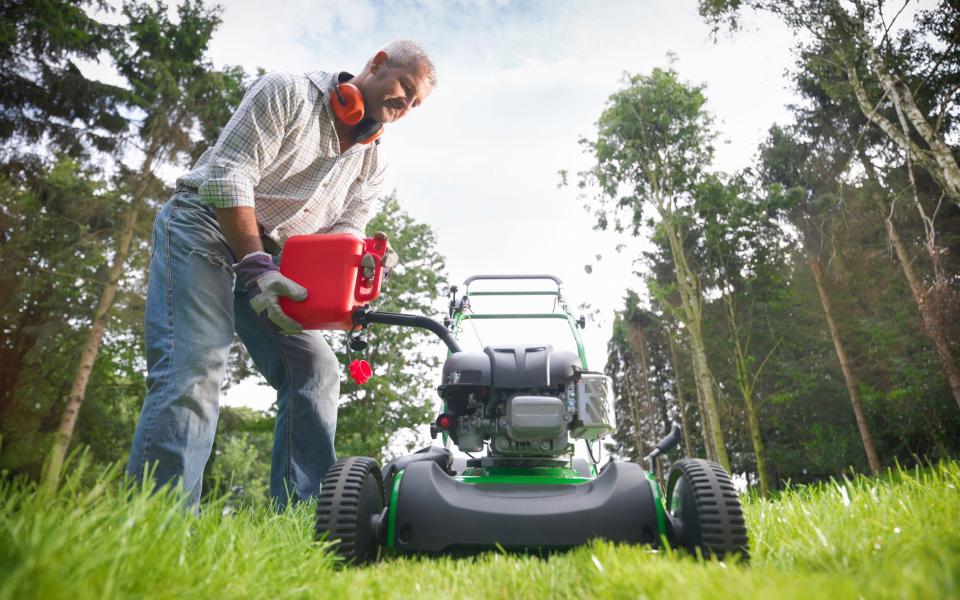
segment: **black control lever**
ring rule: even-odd
[[[352,317],[354,326],[365,327],[371,323],[412,327],[428,330],[438,336],[445,344],[451,353],[462,352],[461,348],[448,329],[441,323],[425,316],[399,313],[392,313],[375,311],[366,306],[361,306],[354,309]]]
[[[674,422],[669,434],[656,444],[655,449],[643,458],[648,463],[649,471],[653,472],[655,469],[655,459],[661,455],[667,453],[678,445],[681,440],[681,428],[679,424]]]

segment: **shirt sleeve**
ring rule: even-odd
[[[303,105],[304,99],[298,97],[296,85],[292,77],[281,73],[271,73],[260,78],[248,89],[240,105],[221,133],[216,144],[212,149],[207,163],[205,178],[198,186],[198,193],[204,202],[218,208],[254,207],[254,189],[259,182],[263,171],[278,155],[288,124],[292,122]]]
[[[377,200],[382,194],[385,167],[381,165],[375,159],[363,170],[370,174],[360,178],[352,183],[348,191],[348,200],[343,212],[338,220],[328,229],[328,233],[350,232],[361,238],[365,237],[365,229],[373,213]]]

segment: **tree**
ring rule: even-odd
[[[778,207],[765,202],[763,197],[754,196],[743,178],[738,176],[726,183],[718,177],[707,177],[693,195],[698,225],[693,238],[701,240],[704,271],[709,270],[724,307],[733,353],[732,357],[736,384],[743,400],[754,453],[761,495],[767,495],[770,485],[766,465],[766,456],[757,407],[756,388],[764,369],[782,339],[770,345],[761,358],[751,344],[754,340],[752,322],[756,312],[777,294],[777,269],[782,262],[785,246],[776,215]]]
[[[846,74],[833,58],[833,51],[821,43],[804,50],[796,77],[798,91],[808,100],[808,106],[795,108],[798,126],[813,144],[822,147],[852,147],[863,173],[848,165],[847,176],[854,180],[867,179],[862,191],[875,205],[869,213],[882,220],[891,246],[922,320],[923,331],[933,344],[956,403],[960,408],[960,371],[949,338],[949,323],[953,321],[960,301],[947,273],[947,249],[940,241],[950,230],[937,222],[947,216],[940,209],[936,182],[923,178],[924,172],[913,169],[913,159],[862,114]],[[918,265],[896,219],[903,210],[903,196],[907,197],[907,205],[915,210],[922,232],[920,247],[926,254],[928,265]],[[943,103],[937,90],[956,82],[944,81],[922,86],[926,96],[932,93],[937,103]],[[948,102],[938,115],[938,130],[951,132],[953,119],[946,113]],[[877,115],[888,114],[890,120],[906,124],[893,108],[876,106]],[[910,55],[928,51],[938,54],[928,43],[904,43],[907,47],[918,46]],[[917,96],[927,104],[933,102],[923,96]]]
[[[869,5],[862,0],[854,0],[846,7],[838,0],[803,0],[798,2],[785,0],[700,0],[700,13],[716,27],[725,22],[736,28],[738,10],[747,7],[775,14],[793,29],[809,34],[830,49],[832,57],[845,72],[861,111],[935,180],[954,204],[960,205],[960,165],[946,141],[945,126],[954,101],[956,75],[960,61],[955,38],[960,11],[955,3],[944,0],[936,9],[921,12],[918,19],[919,31],[903,34],[899,50],[892,47],[891,29],[902,10],[896,12],[890,22],[886,22],[883,0]],[[940,101],[925,105],[917,92],[932,78],[944,78],[955,81],[938,96],[929,99]],[[872,98],[860,74],[861,69],[879,84],[882,94]],[[898,54],[905,54],[918,45],[924,50],[912,54],[923,61],[906,62],[898,61]],[[892,105],[897,118],[891,119],[879,110],[884,103]],[[928,37],[939,37],[942,44],[930,43]]]
[[[838,203],[828,189],[838,176],[838,163],[829,156],[817,157],[808,146],[798,141],[778,127],[773,127],[769,140],[761,150],[762,176],[764,183],[771,186],[775,196],[785,192],[781,197],[791,221],[799,232],[802,246],[813,277],[846,386],[858,428],[871,471],[878,473],[881,466],[860,396],[857,382],[834,316],[833,306],[825,284],[821,257],[827,248],[833,225],[831,213]]]
[[[0,6],[0,130],[0,172],[3,178],[3,208],[0,219],[5,234],[0,242],[0,307],[3,328],[0,332],[0,423],[10,418],[17,387],[29,359],[40,349],[36,347],[70,310],[54,300],[67,302],[73,292],[87,291],[85,284],[67,292],[61,286],[71,275],[89,280],[92,274],[88,269],[101,257],[99,246],[109,235],[115,212],[96,179],[103,173],[82,163],[91,150],[115,150],[126,123],[120,112],[125,90],[85,78],[76,64],[81,60],[95,60],[119,41],[117,29],[90,18],[84,9],[91,1],[8,2]],[[76,193],[86,201],[81,207],[61,197],[60,192]]]
[[[651,75],[625,76],[625,88],[613,94],[599,120],[597,139],[582,141],[596,160],[596,165],[583,177],[598,184],[601,194],[596,214],[599,228],[607,228],[612,215],[618,229],[622,229],[618,215],[620,211],[626,212],[633,235],[638,235],[645,222],[643,210],[652,208],[657,217],[656,227],[662,231],[669,245],[680,302],[677,312],[689,337],[695,379],[709,433],[708,456],[713,455],[720,464],[729,469],[729,463],[710,370],[702,336],[702,286],[685,250],[684,212],[691,194],[702,177],[713,156],[711,118],[704,109],[705,99],[701,87],[684,84],[673,70],[654,69]]]
[[[100,54],[114,48],[120,40],[119,28],[98,21],[88,15],[84,8],[96,4],[95,0],[25,0],[18,2],[5,2],[0,5],[0,134],[5,162],[14,164],[35,144],[50,143],[60,151],[76,157],[87,153],[91,147],[101,151],[114,151],[127,124],[120,112],[127,93],[123,89],[84,77],[77,63],[81,60],[98,60]]]
[[[26,160],[21,157],[17,180],[0,175],[0,220],[4,233],[0,251],[0,271],[9,281],[0,295],[0,422],[3,434],[4,467],[14,470],[33,470],[36,450],[45,446],[38,438],[48,427],[49,416],[62,410],[62,401],[79,346],[77,328],[89,318],[89,307],[96,302],[104,277],[104,268],[112,243],[112,233],[120,207],[116,194],[94,171],[63,155],[47,164],[35,158]],[[112,363],[108,370],[116,369],[118,381],[137,371],[131,361],[122,367]]]
[[[674,416],[681,411],[671,403],[674,380],[665,333],[660,316],[641,306],[639,295],[628,289],[624,309],[615,315],[612,335],[608,345],[608,359],[606,371],[613,381],[617,413],[617,430],[614,434],[615,448],[619,455],[634,461],[642,459],[669,428]]]
[[[143,156],[140,166],[134,172],[123,168],[119,176],[127,205],[106,277],[84,345],[46,468],[45,480],[56,481],[76,424],[93,368],[127,261],[134,246],[134,240],[148,206],[148,200],[165,196],[167,191],[155,174],[156,168],[165,162],[174,162],[195,148],[190,132],[202,126],[205,116],[220,116],[222,112],[209,110],[205,105],[211,90],[225,89],[227,98],[237,89],[236,85],[223,85],[225,77],[212,75],[213,68],[204,58],[208,42],[220,19],[200,2],[186,1],[177,8],[178,22],[169,21],[166,6],[159,2],[153,6],[126,4],[123,9],[129,38],[126,43],[112,48],[112,56],[119,72],[129,86],[128,105],[139,113],[138,122],[134,123],[134,138]],[[243,73],[235,70],[230,72],[235,80]]]

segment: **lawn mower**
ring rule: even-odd
[[[593,447],[615,429],[610,377],[589,370],[579,330],[585,326],[583,318],[575,319],[563,299],[560,279],[551,275],[478,275],[466,279],[461,297],[452,287],[449,313],[442,323],[426,316],[379,312],[367,305],[347,306],[351,311],[351,346],[358,348],[356,335],[373,325],[412,326],[433,332],[448,348],[438,392],[443,405],[430,430],[444,442],[388,462],[382,469],[372,457],[350,457],[337,461],[323,478],[316,510],[316,537],[337,542],[332,550],[350,564],[368,563],[385,554],[443,554],[498,550],[547,553],[602,539],[613,542],[682,548],[705,557],[747,556],[747,533],[742,509],[730,477],[720,465],[696,458],[673,462],[663,491],[653,474],[655,458],[679,444],[680,430],[677,424],[646,458],[647,469],[636,463],[610,460],[601,467],[594,459]],[[457,339],[466,324],[482,319],[559,319],[569,326],[577,351],[556,349],[549,344],[489,345],[479,351],[463,351]],[[546,296],[554,299],[551,312],[476,313],[470,303],[479,296]],[[497,280],[547,282],[541,290],[477,291],[470,284]],[[575,440],[585,441],[591,461],[575,457]],[[454,444],[468,459],[455,458],[449,446]],[[371,269],[380,263],[368,261]]]

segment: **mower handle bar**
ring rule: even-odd
[[[659,456],[672,450],[681,440],[681,426],[677,423],[673,421],[670,433],[656,444],[655,449],[643,458],[648,462],[650,472],[654,471],[654,460]]]
[[[464,282],[464,286],[469,286],[473,281],[480,280],[523,280],[546,279],[552,280],[556,283],[558,287],[562,285],[562,280],[557,276],[549,274],[479,274],[468,277]]]
[[[404,326],[425,329],[437,335],[445,344],[451,353],[462,352],[461,348],[448,329],[441,323],[431,318],[422,315],[382,312],[375,311],[366,306],[362,306],[355,309],[353,313],[353,322],[355,326],[365,326],[371,323]]]

